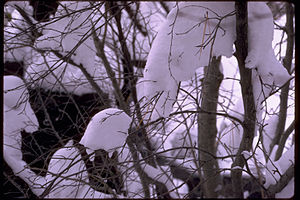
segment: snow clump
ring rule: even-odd
[[[37,130],[39,126],[37,119],[28,101],[29,95],[24,83],[23,80],[15,76],[4,76],[4,150],[4,159],[14,172],[16,174],[23,170],[26,164],[22,159],[22,151],[21,153],[22,140],[21,131],[24,130],[27,132],[31,133]]]
[[[223,55],[230,58],[233,54],[233,44],[236,39],[235,2],[183,2],[175,5],[168,15],[166,21],[162,24],[149,52],[148,58],[144,72],[144,94],[150,102],[157,94],[157,96],[150,110],[154,111],[150,119],[155,120],[161,117],[168,117],[175,101],[179,82],[187,80],[191,78],[197,68],[208,66],[211,57]],[[261,2],[248,2],[248,37],[249,49],[248,56],[245,61],[247,68],[252,68],[257,70],[253,80],[254,88],[260,91],[253,91],[258,106],[262,102],[261,94],[260,79],[262,80],[266,98],[270,93],[269,89],[266,85],[282,86],[290,77],[289,73],[276,58],[272,46],[274,27],[272,13],[266,4]],[[258,119],[260,119],[260,112],[258,112]]]
[[[131,119],[124,111],[114,108],[109,108],[104,110],[103,110],[96,114],[91,120],[88,125],[83,137],[80,142],[84,146],[92,150],[96,150],[101,149],[111,152],[114,148],[122,147],[125,143],[127,137],[127,133],[131,123]]]

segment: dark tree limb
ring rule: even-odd
[[[216,148],[215,143],[217,134],[216,119],[216,115],[207,113],[201,112],[198,119],[198,140],[199,148],[198,155],[200,155],[199,160],[203,170],[203,176],[205,180],[204,186],[205,190],[205,196],[208,198],[214,198],[218,197],[218,192],[215,190],[220,183],[221,186],[220,176],[218,172],[218,165],[217,160],[210,156],[211,153],[212,155],[216,155]],[[219,88],[221,83],[223,79],[223,75],[220,71],[219,67],[221,59],[221,57],[213,57],[209,66],[205,67],[205,76],[203,82],[202,95],[201,108],[212,112],[216,112],[217,108],[218,99],[219,93]],[[199,149],[206,149],[210,154],[205,153]]]
[[[278,145],[278,149],[277,149],[275,157],[275,161],[279,160],[282,155],[286,142],[291,133],[295,130],[295,119],[282,135],[280,141]]]
[[[236,158],[232,164],[232,168],[237,167],[236,169],[233,169],[231,174],[233,190],[233,196],[236,198],[243,198],[242,177],[242,170],[241,170],[244,166],[244,160],[241,154],[244,151],[250,151],[252,147],[253,138],[254,138],[256,115],[255,104],[254,100],[252,82],[252,70],[245,67],[245,60],[247,56],[248,52],[248,18],[247,1],[235,1],[236,15],[236,30],[237,36],[235,45],[236,47],[236,55],[238,62],[241,80],[240,81],[242,91],[242,95],[244,106],[243,136]]]
[[[147,136],[146,130],[144,128],[143,119],[141,111],[140,105],[137,98],[136,83],[137,79],[135,78],[133,66],[130,53],[126,43],[126,40],[121,22],[121,9],[116,2],[109,2],[107,5],[110,9],[116,21],[116,25],[118,30],[118,39],[121,45],[121,50],[123,58],[124,74],[124,84],[121,92],[125,101],[129,98],[130,94],[131,95],[134,103],[136,116],[137,116],[139,133],[142,133],[136,136],[141,137],[136,140],[140,142],[135,143],[140,151],[144,150],[141,148],[142,144],[146,146],[147,154],[152,154],[152,150],[150,142]],[[150,164],[155,167],[155,162],[153,157],[147,160],[148,164]]]
[[[287,185],[291,180],[291,179],[295,177],[294,170],[295,166],[293,165],[291,165],[281,177],[278,182],[274,185],[270,185],[267,191],[267,196],[270,198],[274,198],[276,193],[281,192],[283,188],[287,186]]]
[[[167,2],[161,1],[159,1],[160,4],[164,10],[167,14],[171,11],[170,10],[166,3]]]
[[[270,145],[270,155],[276,143],[277,144],[279,144],[285,128],[285,124],[287,116],[288,100],[289,86],[290,81],[288,81],[288,83],[284,85],[282,89],[281,88],[280,101],[280,106],[279,117],[278,122],[276,127],[275,136],[271,144]],[[287,2],[286,5],[286,17],[287,19],[285,27],[287,31],[287,45],[285,58],[283,60],[283,64],[286,69],[290,74],[293,56],[294,40],[293,14],[294,16],[293,8],[292,4],[291,4]],[[279,158],[280,153],[277,154],[275,160],[278,160]]]
[[[141,3],[137,1],[133,3],[136,5],[136,9],[134,11],[130,6],[130,4],[126,1],[122,1],[123,5],[124,5],[125,9],[128,14],[134,25],[139,31],[143,36],[147,36],[148,34],[148,33],[146,29],[140,22],[137,15],[139,11],[140,4]]]

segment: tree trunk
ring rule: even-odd
[[[242,140],[238,151],[235,159],[231,167],[234,168],[231,173],[232,182],[233,190],[233,196],[236,198],[243,198],[242,177],[242,169],[244,166],[244,157],[240,154],[244,151],[249,151],[252,147],[253,137],[254,139],[255,127],[256,115],[254,98],[253,94],[252,79],[252,70],[245,67],[245,60],[247,56],[248,52],[248,22],[247,1],[236,1],[235,5],[236,11],[236,29],[237,37],[235,45],[236,47],[236,55],[238,62],[240,73],[241,78],[240,82],[242,91],[242,95],[244,106],[243,134]]]
[[[217,133],[216,120],[216,115],[203,112],[200,112],[198,120],[198,131],[199,158],[200,166],[202,166],[204,182],[204,191],[205,197],[210,198],[215,198],[219,195],[216,189],[219,184],[221,185],[220,178],[218,171],[218,165],[217,160],[210,155],[216,155],[216,137]],[[219,68],[221,57],[213,57],[211,62],[209,66],[205,68],[205,76],[203,82],[202,94],[201,105],[201,109],[207,111],[212,112],[216,112],[219,92],[219,88],[223,78],[223,74],[221,73]],[[202,151],[203,148],[206,151]]]

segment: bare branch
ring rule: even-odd
[[[291,180],[295,176],[294,171],[295,166],[293,165],[291,165],[281,177],[279,181],[274,185],[269,186],[269,188],[267,190],[267,194],[269,198],[274,198],[276,193],[280,192]]]

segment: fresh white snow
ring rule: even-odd
[[[19,78],[15,76],[4,76],[4,135],[3,152],[4,158],[8,165],[11,167],[15,174],[21,171],[26,165],[26,163],[22,159],[21,145],[22,141],[21,131],[24,130],[27,132],[31,133],[37,130],[39,126],[37,119],[28,101],[29,95],[24,82]]]
[[[32,8],[27,1],[21,2],[15,1],[5,3],[5,11],[11,14],[11,20],[7,22],[6,26],[4,28],[4,61],[17,62],[23,62],[25,65],[31,62],[32,52],[32,48],[29,46],[32,46],[32,42],[31,37],[32,39],[31,31],[28,31],[30,26],[17,10],[15,9],[15,5],[19,6],[26,13],[30,16],[32,12]],[[34,24],[36,21],[31,17],[29,17]]]
[[[247,68],[257,68],[259,74],[264,81],[271,79],[271,86],[273,83],[277,86],[281,86],[290,78],[290,76],[284,66],[276,59],[272,45],[274,30],[273,16],[268,6],[263,2],[248,3],[248,40],[249,46],[248,55],[245,61]]]
[[[206,66],[208,65],[210,56],[223,55],[227,57],[231,57],[233,52],[233,45],[236,36],[235,31],[235,16],[231,14],[234,10],[234,2],[183,2],[175,5],[169,14],[166,21],[162,24],[149,52],[147,63],[144,72],[144,92],[148,100],[152,99],[155,95],[160,94],[158,101],[154,103],[154,112],[151,117],[151,121],[161,117],[167,117],[172,110],[172,105],[175,101],[178,82],[190,79],[197,68]],[[271,91],[265,84],[280,86],[286,82],[290,77],[286,70],[275,57],[272,44],[274,28],[272,14],[270,10],[265,3],[259,2],[248,2],[249,24],[249,30],[248,34],[249,50],[248,56],[245,61],[248,68],[256,68],[257,72],[253,69],[254,77],[253,81],[255,98],[258,106],[262,101],[261,88],[264,87],[265,93],[264,97],[268,97]],[[207,39],[211,43],[204,43]],[[260,119],[260,112],[258,112],[258,119]],[[261,78],[264,84],[259,83]],[[215,38],[211,40],[208,39]]]
[[[84,9],[90,6],[89,2],[71,2],[63,2],[58,8],[53,22],[47,24],[44,28],[44,35],[38,38],[36,42],[36,47],[43,49],[47,49],[58,50],[64,54],[62,55],[67,55],[70,53],[71,57],[76,63],[81,64],[88,69],[91,69],[94,65],[96,53],[95,48],[91,35],[90,37],[92,24],[89,18],[92,12],[92,9]]]
[[[128,134],[127,133],[131,123],[131,119],[124,111],[114,108],[110,108],[101,111],[95,115],[93,117],[89,123],[83,137],[80,142],[84,146],[93,150],[103,149],[109,152],[114,150],[115,148],[122,147],[125,143]]]
[[[51,189],[51,190],[47,196],[47,198],[112,198],[113,196],[96,191],[88,185],[89,181],[86,167],[84,162],[81,157],[79,150],[73,146],[73,142],[71,139],[64,147],[55,152],[50,161],[46,177],[48,186],[54,180],[54,184]]]
[[[138,94],[140,99],[145,96],[143,103],[144,108],[144,121],[155,120],[161,117],[168,117],[174,108],[179,81],[188,81],[197,70],[202,70],[209,62],[210,56],[222,55],[228,57],[232,56],[235,37],[235,16],[227,15],[234,11],[234,2],[188,2],[174,3],[173,8],[166,19],[161,16],[147,18],[155,8],[155,3],[141,3],[141,9],[147,13],[143,16],[137,16],[144,19],[145,25],[151,24],[151,31],[159,31],[151,47],[143,77],[139,82]],[[26,98],[28,94],[24,82],[20,79],[12,77],[5,78],[4,87],[11,86],[16,89],[4,94],[4,158],[15,173],[27,182],[35,194],[40,195],[44,189],[55,177],[51,173],[57,174],[62,173],[62,177],[58,177],[57,184],[47,197],[60,198],[110,198],[112,196],[97,192],[81,181],[88,182],[86,170],[77,149],[72,146],[72,141],[54,154],[51,160],[48,174],[46,178],[37,176],[30,170],[25,168],[26,164],[22,159],[20,143],[21,139],[20,130],[25,129],[28,133],[37,130],[38,122]],[[272,45],[274,27],[272,14],[266,4],[261,2],[248,2],[248,43],[249,47],[248,56],[245,61],[246,67],[252,69],[252,81],[257,113],[257,124],[262,123],[266,124],[263,131],[263,144],[268,153],[270,141],[273,137],[278,119],[278,115],[273,115],[265,121],[262,115],[266,108],[262,102],[268,97],[275,87],[281,86],[291,77],[281,63],[276,59]],[[7,10],[12,13],[13,19],[5,27],[5,60],[14,61],[25,61],[29,65],[25,77],[26,82],[34,81],[37,85],[43,88],[75,93],[79,95],[94,91],[81,71],[75,66],[63,62],[52,53],[47,52],[43,58],[40,53],[35,53],[33,61],[31,47],[24,47],[19,41],[30,41],[27,34],[13,37],[21,32],[17,27],[27,27],[19,13],[9,5]],[[101,88],[107,87],[107,91],[112,90],[103,82],[107,75],[103,69],[101,61],[95,62],[95,48],[91,37],[85,38],[90,33],[91,23],[91,9],[85,10],[82,14],[75,14],[81,9],[91,5],[87,2],[63,2],[69,13],[74,11],[75,15],[58,19],[66,14],[65,9],[60,5],[57,13],[50,23],[44,23],[42,28],[44,35],[37,40],[35,46],[39,48],[57,50],[65,56],[70,54],[70,58],[77,64],[82,64]],[[143,189],[138,174],[133,170],[134,166],[128,147],[125,143],[131,118],[122,111],[117,109],[107,109],[93,116],[80,143],[87,147],[88,154],[98,149],[103,149],[111,153],[116,149],[119,154],[120,168],[125,178],[125,188],[128,192],[128,198],[143,198]],[[218,147],[217,156],[234,155],[238,148],[243,134],[241,125],[225,118],[219,127]],[[274,162],[274,153],[278,149],[275,145],[271,158],[262,172],[266,179],[265,187],[275,183],[285,171],[294,161],[294,153],[293,146],[289,148],[279,161]],[[162,151],[185,144],[190,147],[194,146],[196,138],[191,143],[181,130],[177,130],[170,136],[157,138],[153,136],[153,141],[156,145],[156,150]],[[141,164],[148,176],[166,184],[169,191],[175,187],[172,182],[173,178],[167,169],[154,168],[143,162]],[[255,152],[255,157],[258,163],[251,157],[252,151],[242,153],[248,161],[251,172],[257,177],[258,173],[255,164],[260,168],[265,165],[261,149],[257,148]],[[143,49],[136,53],[136,59],[146,59],[152,41],[145,42],[145,38],[139,33],[136,42],[137,49],[129,49],[132,55],[134,51]],[[243,102],[240,98],[235,107],[229,111],[229,114],[243,121]],[[294,183],[291,179],[288,186],[275,196],[287,198],[293,195]],[[121,52],[115,52],[108,45],[104,48],[114,69],[116,64],[113,57]],[[231,169],[232,158],[227,158],[219,162],[221,169]],[[193,161],[182,161],[188,169],[196,168]],[[132,29],[128,28],[128,41],[130,45],[133,40]],[[109,27],[106,41],[112,42],[113,34]],[[167,141],[173,138],[172,145],[165,149]],[[122,18],[122,23],[129,24],[130,20]],[[76,180],[61,179],[67,175]],[[228,72],[227,66],[223,65],[224,74]],[[159,28],[152,20],[162,23]],[[28,11],[28,5],[19,4]],[[205,43],[215,35],[215,40]],[[174,190],[170,196],[177,197]],[[252,143],[254,148],[258,138]],[[74,164],[70,169],[66,170],[72,163]],[[148,106],[149,101],[154,101]],[[153,100],[157,94],[157,99]],[[94,159],[93,154],[90,159]]]

